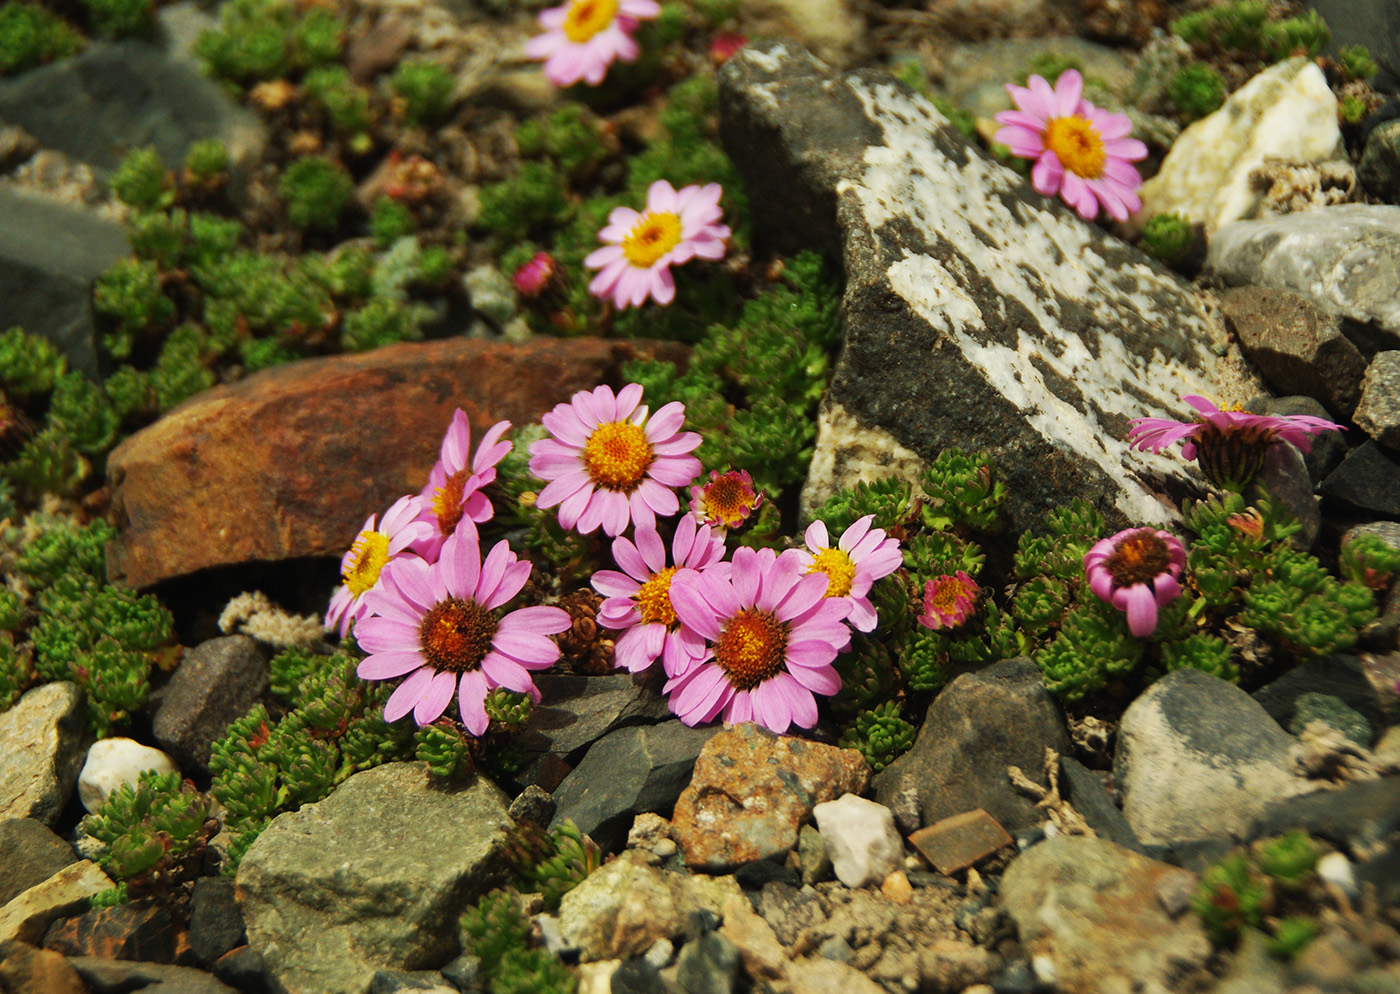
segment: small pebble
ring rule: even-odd
[[[663,969],[670,964],[674,953],[674,944],[668,939],[663,937],[652,944],[643,957],[647,963],[659,970]]]
[[[908,904],[913,898],[913,889],[908,878],[903,870],[896,870],[885,878],[881,885],[881,891],[888,900],[898,904]]]
[[[1319,858],[1316,865],[1316,871],[1320,879],[1335,886],[1350,898],[1355,899],[1359,894],[1352,865],[1345,855],[1339,852],[1331,852]]]

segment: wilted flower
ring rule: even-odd
[[[529,59],[544,60],[544,74],[555,86],[569,86],[582,81],[595,86],[601,83],[613,61],[631,62],[637,58],[640,49],[632,36],[642,20],[654,18],[660,13],[660,5],[653,0],[569,0],[562,5],[544,10],[537,16],[538,23],[546,32],[527,40],[524,52]]]
[[[723,65],[748,42],[747,37],[741,33],[733,31],[723,31],[718,33],[712,38],[709,48],[709,53],[712,63],[716,66]]]
[[[1094,220],[1101,205],[1110,216],[1121,222],[1142,208],[1136,192],[1142,178],[1130,163],[1145,158],[1149,152],[1143,142],[1128,137],[1133,125],[1128,115],[1106,112],[1083,99],[1083,81],[1079,72],[1069,68],[1060,75],[1053,88],[1041,75],[1031,75],[1027,88],[1006,84],[1018,109],[999,113],[994,118],[1002,126],[994,138],[1009,147],[1013,155],[1035,160],[1031,176],[1035,191],[1047,196],[1060,195],[1084,220]]]
[[[357,623],[357,640],[370,655],[358,665],[357,675],[366,680],[384,680],[407,676],[386,702],[383,720],[392,722],[412,711],[419,726],[432,722],[444,712],[456,692],[462,722],[473,736],[482,736],[490,722],[483,703],[489,691],[499,686],[540,699],[529,672],[550,667],[560,656],[558,645],[547,636],[569,629],[570,615],[557,607],[528,606],[502,615],[499,610],[521,590],[530,574],[530,562],[519,561],[503,539],[483,560],[475,526],[457,529],[442,546],[440,558],[432,565],[414,557],[398,558],[385,569],[383,582],[366,597],[372,615]]]
[[[427,541],[416,548],[428,560],[434,560],[443,541],[452,534],[464,517],[476,524],[493,518],[494,508],[481,489],[495,480],[497,465],[513,447],[513,443],[500,440],[511,425],[508,421],[498,422],[484,434],[470,463],[470,422],[464,411],[458,408],[440,445],[440,457],[430,472],[428,482],[421,494],[422,501],[420,517],[434,526],[435,532]]]
[[[1265,522],[1260,512],[1255,507],[1250,507],[1239,513],[1230,515],[1226,520],[1226,524],[1253,542],[1262,543],[1264,539]]]
[[[617,536],[632,522],[639,528],[654,528],[656,516],[672,516],[679,510],[679,500],[672,488],[686,486],[700,470],[699,460],[687,454],[702,443],[698,433],[679,431],[684,421],[684,405],[677,401],[664,405],[648,421],[648,408],[640,403],[643,387],[630,383],[615,395],[607,385],[576,393],[569,403],[561,403],[540,419],[552,437],[531,444],[530,472],[548,482],[534,502],[541,510],[558,505],[560,526],[588,535],[601,525],[608,535]]]
[[[512,281],[516,289],[523,297],[534,298],[545,292],[560,276],[559,266],[550,254],[544,251],[539,251],[530,260],[519,267],[513,275]]]
[[[979,585],[964,571],[959,569],[955,575],[945,574],[926,582],[924,594],[924,611],[917,619],[920,624],[934,631],[955,628],[966,622],[975,610],[979,594]]]
[[[877,625],[877,614],[867,594],[875,581],[893,573],[903,562],[899,541],[886,535],[882,529],[872,527],[874,515],[868,514],[856,520],[843,533],[835,546],[830,542],[825,522],[815,521],[805,531],[806,549],[789,549],[784,555],[793,558],[807,574],[824,573],[829,581],[824,597],[842,599],[850,605],[847,620],[857,631],[872,632]]]
[[[1269,416],[1246,413],[1238,409],[1221,409],[1203,397],[1185,394],[1182,399],[1198,411],[1196,421],[1183,422],[1165,418],[1143,417],[1132,419],[1128,439],[1131,446],[1140,450],[1158,452],[1174,442],[1183,441],[1182,457],[1196,460],[1203,474],[1212,482],[1225,489],[1241,491],[1256,477],[1262,468],[1269,447],[1279,441],[1291,443],[1305,453],[1310,450],[1313,435],[1325,430],[1345,430],[1343,426],[1312,415]]]
[[[612,297],[616,307],[639,306],[650,296],[663,306],[674,300],[675,286],[669,266],[682,264],[694,257],[715,260],[723,257],[731,230],[719,222],[722,212],[719,203],[723,190],[719,184],[691,185],[676,191],[666,180],[657,180],[648,189],[646,209],[640,213],[628,207],[614,207],[598,238],[608,244],[585,257],[585,267],[601,270],[589,284],[590,292],[599,297]]]
[[[711,470],[709,483],[691,486],[690,512],[701,522],[717,528],[735,528],[763,503],[763,494],[754,487],[750,474],[744,470],[732,470],[722,474]]]
[[[1182,543],[1168,532],[1146,528],[1130,528],[1096,543],[1084,557],[1084,566],[1091,591],[1101,600],[1126,613],[1129,629],[1135,637],[1146,638],[1155,631],[1158,621],[1158,609],[1181,594],[1179,579],[1187,558]]]
[[[377,515],[370,515],[341,561],[341,574],[344,582],[332,595],[324,622],[325,629],[336,628],[343,638],[347,635],[352,622],[357,622],[369,613],[364,601],[365,594],[375,587],[385,566],[411,546],[429,540],[433,533],[433,525],[420,519],[421,499],[416,496],[405,496],[398,499],[384,514],[382,523],[376,524]]]

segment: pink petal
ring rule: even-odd
[[[456,689],[457,681],[456,674],[451,672],[441,672],[436,674],[414,707],[414,719],[420,726],[430,724],[444,713]]]
[[[429,667],[422,667],[408,676],[392,693],[384,708],[383,720],[389,723],[396,721],[413,710],[423,695],[431,685],[437,673]]]
[[[551,606],[530,606],[515,610],[504,616],[499,623],[498,631],[505,632],[523,631],[543,635],[558,634],[571,628],[572,621],[567,611]]]
[[[483,673],[479,671],[470,671],[461,674],[458,693],[458,704],[462,722],[473,736],[480,737],[485,733],[489,725],[489,719],[484,707],[484,701],[489,691],[488,683]]]
[[[401,649],[399,650],[379,652],[369,656],[358,664],[356,671],[357,676],[365,680],[383,680],[392,679],[410,673],[426,664],[426,660],[420,649]]]

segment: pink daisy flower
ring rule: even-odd
[[[709,483],[691,486],[689,508],[698,521],[714,528],[733,528],[742,524],[763,502],[763,494],[754,487],[750,474],[744,470],[732,470],[723,474],[711,470]]]
[[[561,272],[555,259],[547,252],[539,251],[528,261],[520,266],[512,276],[512,282],[518,292],[525,298],[538,297],[561,280]]]
[[[613,541],[613,556],[624,572],[600,570],[592,577],[593,588],[606,597],[599,607],[597,621],[606,628],[625,631],[615,644],[614,665],[634,673],[647,669],[661,655],[666,676],[676,676],[705,651],[704,640],[680,624],[669,596],[672,579],[680,569],[705,570],[720,563],[726,550],[722,537],[687,515],[679,519],[672,542],[672,565],[667,566],[665,545],[655,528],[637,529],[635,544],[622,536]]]
[[[942,575],[926,582],[924,597],[924,612],[916,619],[920,624],[934,631],[955,628],[967,621],[976,607],[980,587],[964,570],[960,570],[954,575]]]
[[[729,572],[683,570],[674,577],[670,591],[671,602],[681,623],[708,641],[708,649],[683,672],[669,679],[664,688],[671,708],[689,726],[721,718],[728,723],[755,722],[781,735],[793,724],[808,729],[819,717],[814,694],[831,695],[840,690],[841,680],[831,663],[850,635],[842,621],[849,607],[840,600],[823,598],[828,580],[825,574],[801,574],[792,560],[781,561],[773,549],[736,549]]]
[[[890,537],[881,529],[871,527],[875,515],[871,514],[860,518],[844,531],[839,541],[833,545],[824,522],[814,521],[805,532],[806,549],[795,548],[783,553],[800,564],[804,573],[822,573],[829,577],[825,597],[841,599],[848,604],[847,620],[857,631],[870,632],[876,628],[877,612],[867,596],[874,581],[889,575],[902,565],[903,557],[898,540]]]
[[[514,444],[500,439],[511,426],[509,421],[498,422],[482,436],[474,458],[469,461],[471,433],[468,416],[458,408],[441,443],[439,459],[430,472],[428,482],[420,495],[422,503],[420,517],[433,526],[434,531],[418,549],[427,560],[435,559],[442,544],[453,533],[463,517],[476,524],[491,519],[495,510],[481,489],[495,480],[497,464],[512,450]]]
[[[1083,559],[1090,590],[1101,600],[1126,613],[1130,631],[1136,638],[1146,638],[1155,631],[1158,621],[1158,609],[1181,594],[1179,579],[1187,558],[1182,543],[1168,532],[1146,528],[1135,528],[1122,531],[1095,544]]]
[[[719,184],[691,185],[676,191],[666,180],[657,180],[648,189],[646,209],[640,213],[628,207],[614,207],[598,238],[608,244],[585,257],[585,267],[601,270],[589,284],[590,293],[603,298],[610,296],[618,309],[641,305],[649,296],[662,306],[674,300],[675,286],[669,266],[682,264],[694,257],[716,260],[724,256],[730,229],[719,222],[722,212],[719,203],[723,190]]]
[[[1053,88],[1041,75],[1030,76],[1027,87],[1005,85],[1018,109],[999,113],[994,118],[1002,126],[994,140],[1008,146],[1014,155],[1035,160],[1031,178],[1034,189],[1045,196],[1059,195],[1086,221],[1096,218],[1100,205],[1116,220],[1122,221],[1142,208],[1136,191],[1143,181],[1131,163],[1146,157],[1149,151],[1141,141],[1127,137],[1133,125],[1127,115],[1103,111],[1082,98],[1083,81],[1079,72],[1070,68],[1061,74]]]
[[[430,540],[434,531],[430,523],[420,520],[421,497],[405,496],[398,499],[384,514],[382,523],[376,524],[377,515],[371,514],[341,561],[341,574],[344,582],[332,595],[324,622],[325,629],[336,628],[342,638],[347,635],[351,624],[359,621],[369,613],[364,601],[365,594],[375,587],[385,566],[413,545]]]
[[[1128,439],[1131,447],[1141,450],[1158,452],[1175,442],[1183,441],[1182,454],[1185,459],[1195,459],[1207,479],[1226,489],[1242,491],[1261,471],[1268,448],[1279,441],[1291,443],[1305,453],[1311,449],[1312,436],[1326,430],[1345,430],[1343,426],[1312,415],[1269,416],[1246,413],[1237,409],[1222,410],[1205,398],[1197,395],[1185,395],[1181,398],[1198,411],[1195,421],[1183,422],[1165,418],[1144,417],[1132,419]]]
[[[385,581],[367,596],[372,615],[357,624],[357,641],[370,654],[356,668],[362,680],[383,680],[405,677],[385,704],[384,721],[393,722],[412,711],[419,726],[431,723],[443,714],[456,693],[461,721],[472,735],[481,736],[490,723],[484,705],[487,694],[498,686],[540,699],[529,672],[548,668],[561,654],[551,636],[569,629],[571,621],[567,612],[557,607],[532,606],[501,614],[499,610],[522,589],[530,573],[530,562],[519,560],[502,539],[483,560],[475,527],[456,530],[442,545],[440,558],[433,564],[411,557],[395,560],[385,571]]]
[[[700,470],[700,461],[688,454],[702,441],[698,433],[678,431],[684,422],[684,405],[678,401],[666,404],[648,419],[648,408],[640,403],[644,389],[638,384],[628,384],[615,395],[607,385],[578,393],[543,416],[540,421],[553,437],[531,444],[529,470],[548,483],[538,495],[535,506],[544,509],[558,505],[560,526],[588,534],[602,527],[609,536],[617,536],[633,522],[640,528],[654,528],[657,514],[667,518],[679,511],[679,500],[672,488],[686,486]]]
[[[527,58],[544,61],[544,73],[555,86],[570,86],[582,81],[594,86],[601,83],[613,61],[633,62],[639,54],[639,48],[632,36],[642,20],[654,18],[660,14],[660,5],[654,0],[569,0],[565,4],[542,11],[536,19],[545,32],[528,40],[524,50]]]

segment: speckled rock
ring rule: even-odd
[[[55,873],[79,859],[73,848],[44,824],[32,818],[14,818],[0,821],[0,907],[28,888],[45,880]]]
[[[1360,402],[1355,412],[1356,423],[1376,441],[1391,450],[1400,450],[1400,351],[1385,351],[1377,354],[1366,369],[1362,382]]]
[[[14,707],[0,713],[0,742],[6,745],[0,752],[0,819],[30,817],[52,826],[69,799],[84,760],[88,732],[82,693],[73,683],[58,682],[41,685],[27,692]]]
[[[802,50],[780,43],[755,43],[728,61],[720,76],[721,136],[748,189],[757,231],[779,250],[819,249],[844,262],[846,342],[820,412],[815,453],[802,503],[808,511],[836,489],[879,474],[916,478],[926,461],[948,446],[991,453],[1011,495],[1003,507],[1010,529],[1024,528],[1073,495],[1089,498],[1115,522],[1166,522],[1175,512],[1154,495],[1159,488],[1192,486],[1181,460],[1128,450],[1127,419],[1175,409],[1180,394],[1196,392],[1243,403],[1257,382],[1187,284],[1141,254],[1032,190],[1022,178],[976,151],[929,103],[877,71],[834,76]]]
[[[1400,201],[1400,120],[1393,120],[1376,126],[1368,136],[1358,167],[1358,177],[1368,192],[1383,200],[1393,203]]]
[[[791,38],[810,49],[820,58],[839,64],[847,63],[857,54],[864,39],[865,18],[854,10],[852,0],[748,0],[744,10],[746,22],[752,25],[754,36],[778,36]]]

